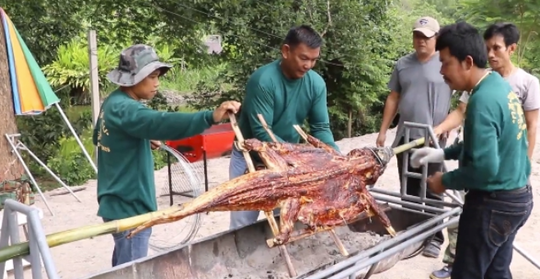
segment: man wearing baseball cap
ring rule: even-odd
[[[99,206],[98,215],[106,222],[135,216],[157,210],[154,176],[154,166],[150,139],[161,140],[174,140],[189,137],[200,133],[211,126],[227,118],[229,111],[237,113],[241,104],[234,101],[223,102],[215,111],[204,111],[192,113],[164,112],[152,110],[139,101],[153,98],[158,91],[159,80],[172,66],[160,61],[154,49],[148,45],[137,44],[124,49],[120,54],[118,67],[110,72],[107,76],[110,81],[119,86],[106,99],[102,105],[98,120],[94,129],[93,140],[98,149],[97,197]],[[113,234],[114,244],[112,259],[112,267],[147,256],[148,244],[152,229],[150,228],[129,239],[125,237],[129,230]]]
[[[377,146],[385,146],[386,138],[386,133],[398,112],[399,116],[396,137],[391,145],[396,146],[404,143],[405,129],[404,122],[413,122],[432,126],[436,126],[444,120],[449,112],[451,101],[452,91],[446,83],[440,73],[441,63],[439,59],[439,53],[435,50],[436,36],[440,27],[437,20],[427,15],[416,20],[412,26],[413,46],[415,51],[400,58],[396,64],[388,84],[390,93],[386,100],[381,127],[376,142]],[[397,158],[399,178],[401,183],[406,179],[406,194],[419,197],[421,193],[421,180],[417,178],[403,177],[403,172],[421,173],[422,169],[412,168],[409,161],[407,170],[403,169],[404,163],[402,154],[398,154]],[[443,232],[439,231],[432,238],[423,251],[424,256],[436,258],[440,255],[440,247],[444,241]],[[424,130],[410,128],[410,141],[425,137]],[[427,165],[427,172],[428,176],[442,170],[441,162]],[[428,189],[426,195],[428,199],[443,200],[442,196],[434,194]],[[439,144],[445,147],[445,139],[439,139]],[[443,207],[429,202],[429,200],[425,203],[434,207]],[[418,202],[410,199],[406,201]]]

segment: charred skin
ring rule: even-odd
[[[185,204],[177,211],[157,217],[135,228],[128,236],[129,238],[145,229],[156,225],[178,221],[193,214],[214,211],[271,211],[276,208],[281,208],[280,233],[276,238],[280,242],[286,242],[293,229],[294,223],[297,220],[312,228],[333,226],[345,224],[355,219],[358,215],[367,210],[380,215],[382,219],[389,220],[383,212],[377,209],[377,205],[366,189],[365,184],[377,180],[382,173],[381,167],[372,153],[368,150],[357,149],[346,156],[340,155],[329,146],[312,137],[307,140],[318,147],[306,145],[262,142],[255,139],[247,139],[242,146],[247,150],[258,152],[268,169],[246,174],[223,183],[199,196],[191,202]]]

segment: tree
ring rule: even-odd
[[[188,26],[187,17],[191,21],[212,24],[212,29],[223,36],[224,48],[220,58],[231,67],[218,80],[201,87],[200,93],[206,96],[198,99],[197,108],[211,107],[225,99],[243,100],[246,81],[255,69],[279,57],[281,44],[288,30],[294,25],[309,24],[322,34],[324,41],[321,53],[321,58],[314,70],[321,74],[327,83],[329,108],[332,129],[336,140],[348,136],[355,136],[378,128],[379,115],[386,93],[386,83],[394,61],[397,57],[392,31],[401,23],[387,15],[388,5],[386,1],[373,0],[363,1],[321,0],[312,1],[302,0],[246,1],[229,0],[225,1],[191,0],[180,3],[164,1],[161,6],[171,13],[165,13],[167,26]],[[224,91],[217,85],[225,83],[232,85],[230,90]],[[207,98],[213,94],[214,98]]]
[[[467,13],[467,19],[483,30],[490,24],[497,22],[512,22],[520,29],[521,37],[518,46],[518,50],[514,58],[517,65],[537,75],[540,75],[540,68],[537,63],[540,59],[540,36],[538,36],[538,30],[540,30],[540,7],[537,0],[462,0],[461,3]]]
[[[3,27],[0,27],[0,119],[2,119],[0,126],[0,132],[2,139],[0,142],[0,182],[7,180],[13,180],[21,178],[23,171],[22,166],[15,155],[12,152],[12,148],[5,137],[5,134],[13,134],[18,133],[14,112],[9,68],[5,36]]]

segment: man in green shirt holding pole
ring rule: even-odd
[[[484,39],[488,53],[489,63],[492,69],[500,74],[510,85],[519,98],[523,109],[527,128],[527,136],[529,144],[528,151],[529,159],[532,159],[536,140],[538,120],[538,114],[540,106],[540,83],[538,79],[512,63],[511,58],[517,47],[520,37],[520,33],[516,25],[511,23],[496,23],[489,26],[484,33]],[[444,254],[443,261],[446,265],[442,269],[434,271],[430,276],[431,279],[449,279],[451,272],[455,253],[458,229],[457,225],[447,227],[449,243]],[[443,122],[433,129],[435,134],[439,135],[450,131],[460,125],[463,121],[469,96],[468,92],[463,92],[460,98],[460,103],[457,109],[452,112]],[[464,191],[457,191],[463,198],[464,196]]]
[[[146,45],[139,44],[127,48],[120,53],[119,66],[108,74],[108,79],[120,87],[109,95],[102,105],[98,120],[94,129],[93,142],[98,151],[97,199],[99,204],[98,215],[106,222],[136,216],[157,210],[154,174],[154,164],[151,147],[158,147],[150,140],[173,140],[189,137],[200,133],[211,126],[227,118],[229,111],[236,113],[240,107],[240,103],[233,101],[224,102],[216,110],[191,113],[165,112],[152,110],[141,103],[140,100],[148,100],[156,95],[159,85],[159,78],[173,66],[160,62],[154,49]],[[149,228],[129,239],[125,237],[131,230],[113,234],[115,244],[112,259],[112,267],[147,256],[148,244],[153,228]]]
[[[464,140],[445,149],[438,149],[427,147],[416,150],[412,156],[410,163],[418,167],[429,162],[442,162],[446,160],[459,160],[459,168],[446,173],[438,172],[428,178],[428,186],[433,192],[441,194],[448,189],[467,191],[460,219],[455,258],[451,275],[452,279],[497,278],[511,279],[510,267],[513,253],[513,244],[516,234],[530,216],[533,204],[532,192],[528,180],[531,170],[530,160],[527,154],[528,150],[526,122],[520,100],[508,82],[498,73],[486,68],[488,58],[484,41],[476,28],[464,22],[460,22],[442,28],[438,37],[436,47],[440,53],[441,73],[449,86],[455,90],[471,92],[467,106],[463,133]]]
[[[278,141],[296,143],[300,142],[300,135],[292,126],[296,124],[302,125],[307,118],[309,124],[310,134],[315,137],[338,150],[330,128],[327,106],[327,94],[326,85],[322,77],[312,69],[319,57],[322,39],[317,32],[308,26],[303,25],[290,29],[281,48],[282,58],[265,65],[256,70],[249,79],[246,88],[246,95],[242,105],[242,110],[239,117],[239,126],[244,138],[256,138],[262,141],[271,142],[272,140],[261,124],[257,115],[261,113],[269,127],[275,135]],[[256,222],[260,211],[231,211],[230,229],[248,225]],[[244,174],[247,168],[245,160],[240,151],[233,146],[229,170],[229,178],[232,179]],[[258,162],[258,156],[252,155],[253,161]]]

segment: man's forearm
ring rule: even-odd
[[[528,147],[528,153],[529,159],[532,159],[533,154],[536,141],[536,137],[538,121],[538,114],[539,110],[530,110],[524,112],[527,128],[527,137],[529,146]]]
[[[462,105],[466,107],[466,104],[460,103],[460,106],[449,114],[443,122],[438,125],[438,126],[434,128],[436,129],[441,133],[449,132],[450,131],[458,127],[463,122],[464,116],[464,107],[461,107]]]
[[[533,154],[535,146],[536,138],[536,131],[537,129],[535,125],[534,127],[530,127],[527,132],[527,137],[529,146],[528,147],[528,153],[529,159],[532,159]]]
[[[399,94],[395,92],[391,92],[386,101],[385,104],[383,115],[382,123],[381,124],[380,131],[381,133],[385,133],[388,129],[397,112],[399,101]]]

